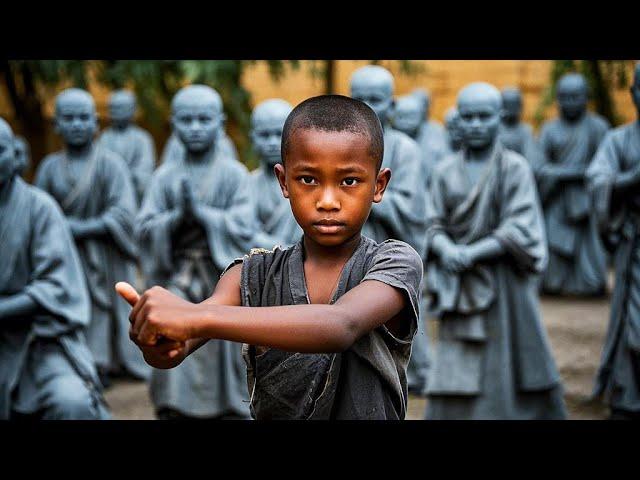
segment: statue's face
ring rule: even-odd
[[[502,110],[501,114],[503,119],[508,122],[517,122],[520,120],[522,109],[522,101],[520,97],[515,95],[503,95],[502,100]]]
[[[0,185],[1,185],[11,178],[16,168],[15,148],[13,138],[12,136],[2,132],[0,135]]]
[[[557,93],[557,99],[561,115],[568,120],[574,120],[579,118],[586,112],[587,108],[588,98],[586,85],[578,78],[565,78],[559,82]]]
[[[210,148],[221,133],[222,125],[222,115],[218,110],[215,105],[208,103],[201,104],[189,102],[176,105],[174,109],[172,120],[174,130],[184,144],[187,150],[194,153],[202,152]]]
[[[253,147],[260,158],[267,166],[272,167],[281,161],[281,143],[283,128],[287,117],[287,113],[279,114],[275,112],[272,114],[263,115],[255,120],[251,133]]]
[[[463,99],[458,102],[459,124],[464,141],[467,146],[472,149],[480,149],[488,147],[494,142],[497,135],[500,122],[500,105],[489,95],[485,95],[478,93]]]
[[[424,111],[421,104],[418,100],[408,99],[401,98],[397,100],[393,113],[393,124],[395,128],[413,137],[417,132],[423,120]]]
[[[91,103],[82,98],[69,98],[59,104],[56,109],[55,124],[56,131],[62,136],[64,142],[68,145],[77,147],[83,146],[91,142],[98,127],[97,119],[94,107]]]
[[[131,122],[135,114],[135,102],[128,99],[120,98],[115,98],[110,101],[109,106],[109,114],[111,122],[117,126],[126,126]]]
[[[351,89],[351,97],[367,104],[377,115],[382,124],[386,121],[394,104],[392,91],[391,87],[384,82],[378,82],[371,79],[370,81],[360,80],[362,81],[352,82]]]

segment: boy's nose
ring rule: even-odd
[[[341,206],[339,201],[335,193],[333,188],[327,188],[322,191],[322,194],[316,204],[316,208],[319,210],[330,211],[335,210],[339,210]]]

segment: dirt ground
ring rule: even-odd
[[[567,407],[570,419],[606,419],[607,411],[603,405],[591,403],[587,401],[593,385],[593,381],[598,365],[609,316],[609,299],[585,300],[542,297],[541,302],[543,320],[548,332],[555,358],[563,380]],[[111,388],[107,390],[106,397],[115,419],[154,419],[152,405],[149,399],[147,384],[125,380],[116,380]],[[407,419],[421,419],[424,415],[426,400],[418,397],[410,397]],[[430,325],[430,333],[433,334],[433,325]]]

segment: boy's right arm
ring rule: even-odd
[[[185,358],[206,343],[210,339],[190,339],[185,342],[163,341],[153,346],[136,343],[136,337],[130,333],[130,337],[138,346],[141,350],[146,362],[154,368],[165,369],[173,368],[180,364]],[[238,264],[229,269],[219,280],[212,296],[200,303],[210,305],[241,306],[240,281],[242,264]],[[129,285],[120,281],[116,286],[116,290],[134,307],[139,298],[139,294]]]

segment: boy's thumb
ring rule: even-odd
[[[136,291],[131,285],[126,282],[119,282],[115,284],[115,289],[120,296],[122,296],[132,307],[136,304],[140,297]]]

